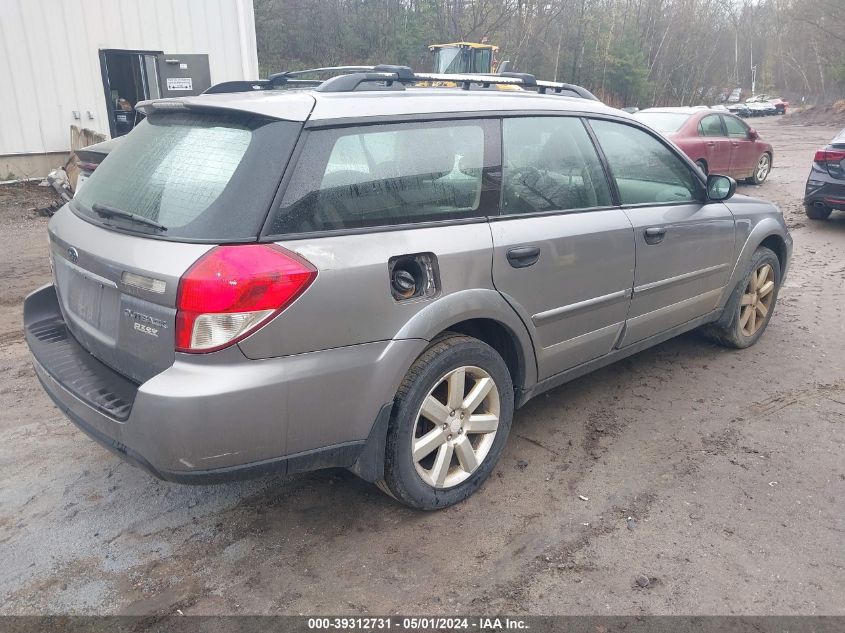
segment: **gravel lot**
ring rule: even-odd
[[[741,192],[775,201],[785,212],[795,240],[794,263],[769,330],[755,347],[741,352],[723,350],[691,333],[543,395],[517,412],[513,432],[498,469],[481,491],[462,505],[430,515],[408,510],[343,470],[207,487],[190,487],[160,482],[111,456],[61,416],[43,393],[31,368],[21,329],[21,302],[26,293],[49,280],[44,219],[26,210],[49,202],[50,195],[37,187],[0,187],[0,271],[0,515],[0,614],[73,613],[148,614],[316,613],[727,614],[845,614],[845,318],[845,213],[814,224],[804,218],[799,200],[814,150],[837,132],[833,127],[784,125],[779,120],[753,121],[775,148],[775,169],[763,187],[742,187]],[[644,589],[635,582],[641,574],[650,580]]]

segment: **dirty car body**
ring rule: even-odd
[[[788,268],[792,242],[779,211],[769,203],[737,195],[723,202],[708,198],[706,178],[675,147],[624,113],[590,100],[519,92],[410,89],[333,92],[310,90],[251,92],[190,97],[150,106],[146,118],[100,165],[75,199],[54,216],[48,226],[54,281],[26,298],[24,322],[37,376],[58,407],[85,432],[126,459],[167,480],[195,483],[328,467],[348,467],[369,481],[383,481],[398,406],[409,399],[409,369],[444,346],[444,332],[491,348],[506,368],[513,387],[491,406],[504,417],[507,401],[519,406],[537,394],[690,329],[719,322],[761,244],[777,253],[780,279]],[[632,158],[632,138],[672,167],[650,180],[652,162]],[[445,432],[464,433],[453,410]],[[498,375],[491,369],[477,372],[479,383]],[[483,355],[467,367],[485,369]]]
[[[845,210],[845,130],[842,130],[828,145],[816,151],[805,188],[804,204],[808,216],[813,219],[827,219],[833,210]]]

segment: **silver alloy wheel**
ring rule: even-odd
[[[490,374],[481,368],[473,366],[463,366],[449,372],[438,381],[425,398],[418,414],[411,440],[412,456],[417,473],[429,485],[436,488],[450,488],[466,480],[483,462],[492,447],[499,425],[500,401],[498,388]]]
[[[753,336],[764,324],[769,312],[773,306],[774,291],[775,287],[773,266],[766,262],[754,271],[749,280],[740,302],[740,326],[742,333],[746,336]]]
[[[760,182],[764,181],[766,178],[770,169],[770,160],[768,154],[764,153],[760,158],[757,165],[756,172],[756,179]]]

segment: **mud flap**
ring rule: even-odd
[[[384,476],[384,462],[387,430],[394,403],[392,401],[382,406],[367,439],[363,450],[349,470],[366,481],[376,483],[382,480]]]

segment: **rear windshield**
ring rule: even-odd
[[[644,112],[640,111],[634,115],[652,128],[661,132],[671,133],[679,130],[690,116],[690,114],[682,113],[650,112]]]
[[[242,114],[167,113],[149,115],[98,167],[70,204],[75,212],[92,222],[158,238],[216,242],[249,240],[257,237],[270,206],[301,125],[293,122],[278,121]]]

